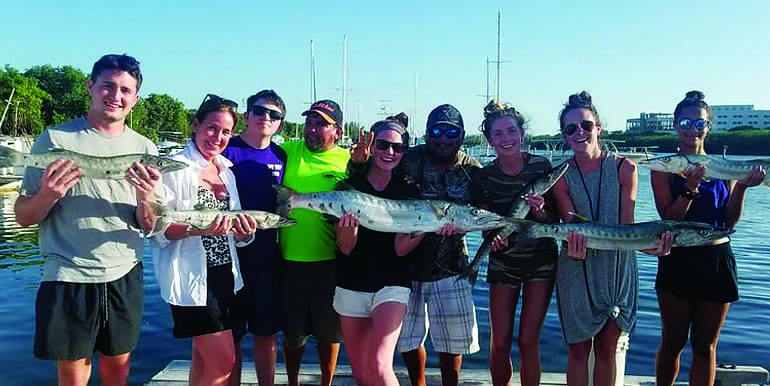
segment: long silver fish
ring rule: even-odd
[[[236,216],[240,214],[252,216],[256,220],[259,229],[266,229],[286,227],[297,223],[293,220],[270,212],[255,210],[232,210],[228,211],[207,209],[201,206],[197,206],[192,210],[174,210],[157,203],[150,203],[155,215],[159,216],[156,225],[156,229],[161,229],[168,223],[181,223],[190,225],[194,229],[206,229],[211,225],[217,215],[225,215],[234,220]]]
[[[278,213],[287,213],[293,209],[303,208],[340,218],[344,212],[350,212],[356,215],[361,226],[377,231],[395,233],[435,232],[447,223],[453,223],[463,232],[498,228],[507,224],[505,218],[492,212],[469,206],[442,201],[426,200],[394,200],[381,198],[351,189],[302,194],[295,192],[288,188],[275,185],[278,192]]]
[[[137,162],[147,166],[151,166],[163,173],[180,170],[188,167],[186,163],[174,160],[167,157],[145,154],[129,154],[116,156],[104,157],[87,155],[62,149],[52,149],[47,153],[23,153],[7,147],[0,146],[0,167],[20,166],[44,169],[52,162],[58,159],[64,159],[73,160],[77,166],[83,169],[83,177],[95,179],[123,179],[128,168]]]
[[[664,232],[669,231],[673,234],[673,247],[679,247],[704,245],[732,234],[735,229],[719,227],[697,222],[662,220],[630,224],[613,225],[594,222],[543,224],[527,220],[511,219],[512,225],[519,236],[535,238],[547,237],[566,241],[570,232],[576,232],[586,237],[588,248],[604,250],[627,250],[650,249],[656,248],[656,243]]]
[[[710,155],[679,154],[653,158],[653,159],[640,161],[638,165],[657,171],[662,172],[678,174],[682,173],[687,169],[697,164],[702,164],[706,165],[706,171],[705,178],[712,179],[739,180],[748,176],[750,172],[755,166],[760,165],[766,170],[770,171],[770,158],[749,160],[730,160],[720,156]],[[770,172],[765,178],[762,184],[770,188]]]
[[[523,196],[527,194],[533,194],[544,195],[566,172],[569,166],[568,162],[562,162],[561,164],[553,168],[544,174],[531,181],[523,187],[521,191],[517,193],[511,205],[508,215],[509,218],[522,219],[528,214],[531,208]],[[470,264],[458,275],[457,280],[467,279],[473,284],[475,284],[478,271],[483,261],[487,259],[491,251],[492,243],[497,236],[508,237],[513,231],[513,227],[508,226],[490,231],[483,240]]]

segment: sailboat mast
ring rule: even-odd
[[[316,92],[316,77],[315,73],[314,54],[314,44],[312,39],[310,42],[310,87],[311,85],[310,94],[310,104],[314,103],[317,99]]]
[[[343,71],[342,78],[342,102],[343,120],[342,124],[343,134],[344,136],[345,124],[344,126],[345,120],[346,103],[347,85],[347,39],[346,35],[343,35],[343,64],[342,73]]]
[[[3,113],[2,118],[0,118],[0,129],[1,129],[7,112],[10,105],[11,105],[13,96],[15,91],[15,86],[12,90],[10,95],[7,101],[7,103]]]
[[[500,100],[500,93],[501,79],[500,75],[501,55],[501,11],[502,10],[498,9],[498,26],[497,30],[498,34],[497,39],[497,62],[496,60],[497,68],[497,91],[496,96],[497,100]]]

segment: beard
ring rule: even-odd
[[[305,143],[307,148],[312,152],[319,152],[324,150],[325,144],[321,136],[313,134],[307,134],[307,132],[304,136]]]

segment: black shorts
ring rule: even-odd
[[[36,297],[36,322],[34,344],[34,357],[41,359],[61,361],[89,358],[96,352],[109,356],[115,356],[131,352],[135,348],[139,335],[143,309],[143,269],[141,262],[122,277],[109,283],[79,283],[47,281],[41,283]]]
[[[717,303],[728,303],[738,300],[738,292],[736,262],[729,243],[717,245],[672,248],[670,255],[659,257],[658,262],[658,270],[655,288],[670,293],[681,300],[694,300],[699,299]]]
[[[283,282],[283,259],[279,254],[276,260],[252,267],[249,263],[245,263],[246,258],[240,258],[244,287],[238,291],[232,310],[232,329],[235,342],[238,342],[249,332],[257,336],[270,336],[276,334],[282,330],[284,325]],[[262,262],[267,256],[256,256],[254,260]]]
[[[285,268],[284,291],[286,323],[284,327],[283,336],[288,347],[295,348],[303,346],[308,336],[314,335],[319,341],[327,343],[340,343],[342,339],[342,332],[339,316],[333,308],[333,301],[335,290],[335,279],[336,259],[316,262],[304,262],[286,261]]]
[[[234,289],[234,281],[231,263],[207,268],[207,293],[205,306],[184,306],[170,305],[174,322],[173,338],[187,338],[214,333],[231,329],[231,308],[235,298]]]

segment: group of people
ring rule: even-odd
[[[426,385],[426,340],[429,334],[439,360],[443,384],[458,384],[463,356],[480,350],[471,283],[456,278],[468,263],[468,248],[462,231],[449,223],[433,234],[389,234],[361,227],[354,212],[331,222],[315,211],[296,209],[290,215],[297,224],[278,230],[262,230],[250,215],[219,216],[204,230],[184,224],[155,222],[157,203],[178,211],[196,209],[277,211],[275,184],[303,193],[333,190],[342,185],[388,199],[427,199],[469,204],[505,215],[526,184],[552,170],[548,159],[525,151],[527,121],[516,108],[492,100],[485,108],[481,131],[498,155],[486,167],[459,149],[467,132],[460,111],[447,103],[429,113],[423,145],[412,147],[404,113],[379,121],[348,150],[336,145],[342,135],[342,110],[333,100],[317,101],[305,112],[304,139],[277,145],[271,139],[285,121],[286,104],[274,90],[263,90],[249,97],[242,115],[236,102],[208,93],[193,117],[191,142],[172,158],[190,165],[186,169],[162,174],[153,167],[134,163],[121,181],[83,178],[81,168],[62,158],[41,169],[27,168],[14,212],[20,225],[40,224],[40,253],[45,260],[36,306],[34,356],[56,361],[60,385],[86,385],[91,375],[92,356],[98,352],[102,384],[127,384],[130,354],[137,342],[142,313],[142,237],[150,236],[155,273],[162,298],[170,304],[174,338],[192,338],[192,363],[189,378],[192,385],[239,385],[241,374],[241,339],[250,332],[254,335],[254,358],[259,385],[274,385],[278,332],[283,332],[284,358],[289,384],[299,385],[299,370],[308,337],[316,338],[323,385],[332,383],[340,345],[343,340],[358,385],[396,385],[393,354],[400,351],[412,385]],[[494,238],[487,277],[491,328],[489,364],[494,385],[513,384],[511,356],[516,310],[521,297],[518,343],[522,384],[535,385],[541,380],[540,333],[554,287],[568,353],[567,384],[588,385],[588,356],[595,352],[594,385],[614,385],[616,344],[622,332],[630,332],[636,320],[638,284],[635,252],[587,249],[585,236],[574,233],[560,249],[552,239],[528,239],[515,234]],[[673,235],[665,232],[654,250],[643,251],[660,257],[656,286],[663,334],[655,364],[658,384],[673,384],[678,374],[680,354],[689,338],[693,349],[690,384],[710,385],[714,383],[717,341],[730,304],[738,298],[736,264],[727,238],[705,246],[672,249]],[[547,223],[570,221],[574,214],[609,224],[633,224],[638,178],[634,162],[603,150],[600,141],[602,122],[590,95],[584,91],[570,96],[559,116],[561,134],[574,153],[567,173],[546,195],[526,194],[530,220]],[[138,61],[128,55],[106,55],[95,63],[87,86],[91,97],[88,115],[45,130],[31,148],[35,154],[58,148],[104,157],[132,153],[158,154],[154,144],[130,129],[124,120],[137,101],[142,79]],[[759,167],[741,181],[706,180],[704,165],[687,170],[683,176],[654,172],[651,178],[657,209],[662,219],[696,221],[733,228],[740,218],[747,187],[758,185],[767,172]],[[681,154],[705,154],[704,142],[713,118],[701,92],[690,92],[676,107],[674,116]],[[246,131],[235,135],[238,119],[246,121]]]

